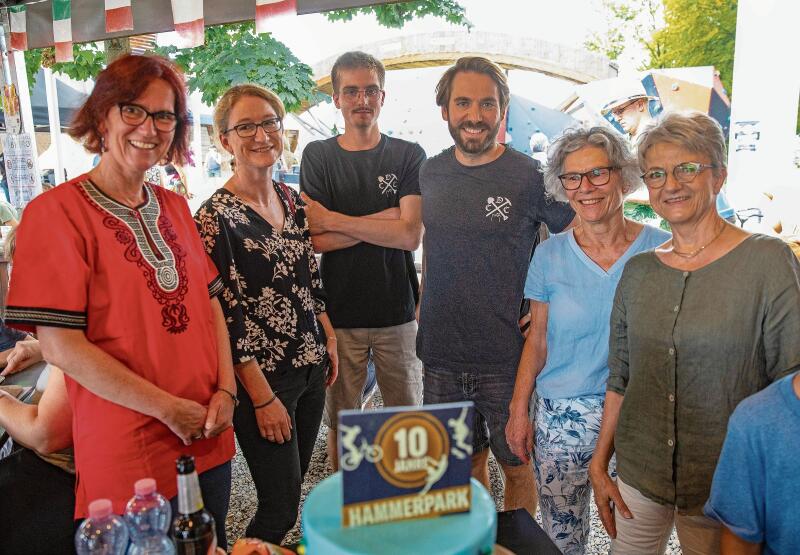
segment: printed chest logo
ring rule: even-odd
[[[381,193],[385,195],[393,194],[397,194],[397,176],[394,174],[386,174],[377,178],[378,183],[378,187]]]
[[[500,196],[495,197],[488,197],[485,209],[486,212],[485,217],[490,218],[490,220],[505,221],[509,219],[509,212],[512,205],[510,199]]]

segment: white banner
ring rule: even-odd
[[[729,145],[729,176],[726,191],[733,206],[738,210],[753,208],[764,208],[768,201],[766,194],[773,194],[776,188],[788,186],[800,188],[800,174],[793,164],[793,157],[800,90],[800,66],[796,55],[800,50],[800,35],[796,28],[800,15],[800,2],[793,0],[739,0],[738,5]]]
[[[5,162],[5,167],[11,203],[19,210],[23,209],[28,202],[42,191],[40,175],[39,173],[34,140],[30,134],[2,134],[2,139]]]

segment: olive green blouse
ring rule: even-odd
[[[623,481],[658,503],[677,507],[682,512],[699,513],[708,497],[713,476],[731,413],[740,401],[790,372],[800,369],[800,263],[781,240],[754,234],[721,258],[695,271],[682,271],[664,265],[652,251],[637,255],[627,263],[617,289],[611,317],[608,390],[624,395],[615,438],[617,469]]]

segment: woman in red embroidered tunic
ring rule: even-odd
[[[160,492],[170,499],[177,494],[174,461],[182,453],[194,455],[206,505],[216,518],[219,544],[225,546],[224,527],[230,489],[230,460],[235,452],[231,424],[237,392],[224,317],[216,295],[221,289],[220,277],[204,250],[184,198],[143,181],[146,170],[161,159],[182,162],[188,153],[188,118],[184,80],[171,63],[158,57],[128,56],[115,62],[99,75],[94,90],[74,121],[71,136],[83,140],[88,151],[101,153],[100,163],[90,172],[37,197],[28,206],[17,236],[17,248],[6,321],[26,330],[36,330],[46,359],[64,370],[72,413],[77,476],[75,518],[87,517],[87,503],[102,496],[112,499],[115,512],[121,513],[137,479],[147,476],[156,478]]]

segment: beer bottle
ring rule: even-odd
[[[178,513],[173,522],[173,535],[178,555],[211,555],[216,551],[217,542],[214,518],[204,507],[198,476],[195,470],[194,457],[185,455],[176,460],[178,494]]]

